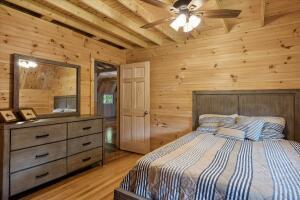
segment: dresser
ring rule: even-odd
[[[35,121],[4,124],[0,125],[1,135],[1,158],[2,162],[1,169],[1,193],[2,199],[7,199],[12,196],[61,177],[94,164],[103,164],[103,149],[102,118],[97,116],[79,116],[77,117],[69,117],[46,119],[40,119]]]

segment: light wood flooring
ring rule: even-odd
[[[118,149],[113,147],[115,149],[111,150],[112,149],[108,146],[110,145],[105,144],[105,158],[104,162],[107,163],[111,162],[111,161],[125,157],[131,154],[131,153],[125,151],[119,150]]]
[[[89,170],[68,178],[57,183],[49,186],[34,193],[22,198],[22,199],[27,200],[99,200],[105,199],[109,200],[113,199],[113,193],[114,189],[118,187],[123,178],[134,165],[141,155],[133,154],[129,154],[116,160],[110,162],[101,167],[96,167]]]

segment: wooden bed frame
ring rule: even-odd
[[[198,119],[199,115],[212,113],[217,114],[222,114],[226,115],[235,114],[250,116],[273,116],[284,117],[286,120],[286,127],[284,132],[287,139],[300,142],[300,94],[300,90],[245,90],[241,91],[193,91],[192,124],[194,131],[198,126]],[[114,193],[114,199],[117,200],[147,200],[146,199],[135,194],[121,189],[116,189]],[[296,130],[299,130],[297,133]]]
[[[260,90],[250,91],[247,90],[243,91],[193,91],[193,117],[192,121],[193,129],[194,131],[198,126],[198,119],[199,115],[208,113],[227,114],[236,114],[250,116],[276,116],[286,118],[286,128],[284,132],[287,139],[300,142],[300,90]],[[298,134],[295,130],[299,130]]]

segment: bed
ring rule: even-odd
[[[234,113],[251,116],[278,116],[286,118],[286,127],[284,131],[287,139],[273,140],[266,140],[254,142],[249,140],[239,141],[194,131],[165,146],[158,149],[144,156],[128,174],[124,179],[119,189],[115,190],[115,199],[168,199],[172,200],[181,199],[300,199],[300,153],[299,134],[296,130],[300,130],[299,124],[300,106],[300,90],[265,90],[263,91],[199,91],[193,92],[193,129],[198,128],[198,115],[209,113],[224,114],[228,115]]]
[[[54,96],[54,107],[53,112],[56,113],[63,113],[72,112],[76,112],[77,100],[77,96],[73,95],[68,95],[66,96]]]

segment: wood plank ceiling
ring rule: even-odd
[[[241,14],[237,19],[203,19],[201,25],[192,32],[187,35],[183,34],[182,31],[177,32],[170,28],[168,23],[160,25],[150,29],[145,30],[140,28],[143,24],[168,16],[168,12],[145,3],[138,0],[4,0],[4,3],[16,8],[35,15],[43,19],[69,28],[78,31],[95,39],[123,49],[144,48],[148,48],[155,45],[162,45],[172,43],[179,43],[198,38],[206,34],[222,29],[223,33],[226,34],[232,31],[243,29],[255,28],[266,25],[267,19],[272,20],[279,16],[282,12],[280,5],[281,1],[273,0],[209,0],[203,5],[203,9],[216,9],[220,8],[237,9],[243,10]],[[295,2],[294,6],[287,8],[284,13],[299,10],[299,0],[290,0]],[[160,0],[165,1],[172,2],[172,0]]]

